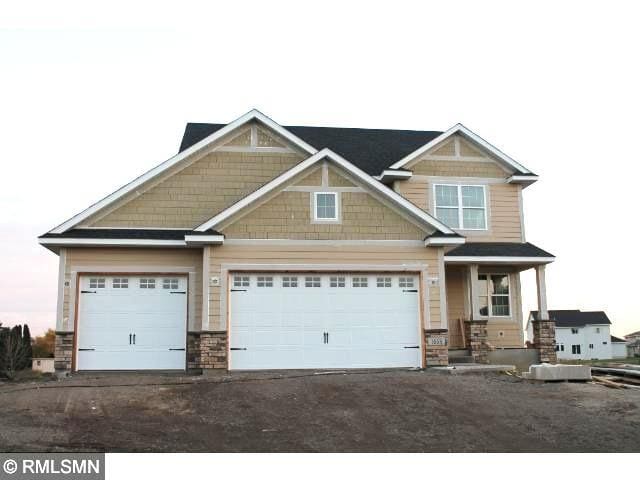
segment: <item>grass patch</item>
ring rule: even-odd
[[[614,359],[605,359],[583,360],[558,360],[558,363],[564,364],[575,365],[593,365],[616,364],[625,364],[640,365],[640,357],[628,357],[630,358],[622,359],[618,358]]]

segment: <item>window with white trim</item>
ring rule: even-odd
[[[104,278],[90,278],[89,283],[89,288],[101,289],[106,287],[106,279]]]
[[[335,277],[330,277],[330,287],[333,288],[344,288],[346,284],[346,278],[343,276],[339,276]]]
[[[113,278],[112,283],[112,287],[115,289],[127,289],[128,287],[128,278]]]
[[[321,279],[318,275],[313,277],[305,277],[305,287],[308,288],[316,288],[321,287]]]
[[[594,344],[589,344],[589,349],[594,349]]]
[[[286,276],[282,277],[282,286],[286,288],[294,288],[298,287],[298,277],[295,277]]]
[[[399,277],[399,287],[402,288],[414,288],[415,284],[414,283],[414,278],[412,277]]]
[[[139,285],[140,289],[155,289],[156,285],[156,281],[155,278],[141,278],[139,282]]]
[[[257,287],[273,287],[273,277],[271,276],[258,276],[257,279]]]
[[[581,345],[572,345],[572,353],[573,355],[577,355],[581,354]]]
[[[600,332],[600,328],[598,327],[596,327],[596,333],[599,334]]]
[[[250,285],[250,277],[248,276],[234,276],[233,281],[233,286],[236,287],[249,287]]]
[[[163,289],[167,289],[176,290],[179,288],[179,280],[176,278],[164,278],[163,281]]]
[[[478,274],[480,316],[501,317],[510,317],[510,295],[509,274]]]
[[[434,208],[436,217],[451,228],[469,230],[487,230],[486,199],[485,185],[458,185],[436,184],[434,187]]]
[[[571,328],[571,333],[574,334],[578,334],[579,332],[578,328]]]
[[[376,280],[376,284],[378,288],[390,288],[392,285],[392,278],[390,277],[377,277]]]
[[[559,351],[564,352],[564,344],[556,344],[555,349],[556,353],[557,352]]]
[[[314,192],[314,220],[323,221],[338,221],[338,194],[335,192]]]
[[[368,278],[366,277],[352,277],[352,287],[357,288],[361,288],[368,287]]]

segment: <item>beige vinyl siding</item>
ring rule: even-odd
[[[306,176],[299,181],[293,184],[296,186],[321,186],[323,177],[322,170],[322,166],[320,166],[313,170]]]
[[[501,178],[506,178],[511,175],[494,163],[486,161],[471,161],[432,159],[427,158],[414,164],[410,167],[414,175],[438,176],[461,177]]]
[[[270,245],[252,246],[224,245],[210,249],[210,276],[221,276],[223,264],[262,264],[261,270],[268,271],[270,265],[294,264],[298,265],[323,264],[350,265],[354,264],[369,265],[427,264],[428,276],[438,276],[438,248],[362,245],[364,246],[326,245]],[[221,295],[227,295],[222,286],[210,287],[209,310],[209,330],[227,330],[226,311],[221,314]],[[429,312],[432,328],[440,328],[440,286],[429,287]]]
[[[446,282],[448,315],[449,337],[449,348],[464,348],[463,335],[462,328],[464,328],[464,321],[468,320],[468,316],[465,312],[465,300],[466,290],[465,285],[466,267],[460,266],[446,266]]]
[[[328,180],[329,186],[334,187],[355,187],[356,185],[344,176],[340,174],[337,170],[332,167],[328,167]]]
[[[365,192],[341,192],[339,204],[342,216],[340,223],[312,223],[312,192],[284,191],[239,219],[229,226],[220,230],[228,238],[251,239],[261,238],[270,239],[327,240],[422,240],[427,236],[425,232]]]
[[[236,202],[301,161],[303,156],[292,153],[275,153],[223,152],[217,151],[211,153],[156,185],[138,195],[139,191],[130,195],[114,210],[102,217],[89,219],[83,226],[131,228],[142,227],[169,228],[192,228],[206,221],[222,210]]]
[[[521,339],[522,330],[522,326],[510,319],[501,320],[493,318],[487,323],[488,339],[489,344],[495,347],[502,348],[514,348],[523,347]],[[499,336],[501,331],[504,336]]]
[[[71,282],[71,272],[80,268],[95,267],[98,274],[100,267],[118,268],[120,273],[133,273],[130,268],[151,267],[156,270],[163,267],[170,268],[180,267],[193,268],[196,274],[196,285],[189,285],[189,289],[195,289],[195,326],[199,331],[201,323],[202,303],[202,249],[168,249],[160,248],[156,249],[126,248],[68,248],[66,266],[65,279]],[[75,302],[75,299],[70,298],[70,288],[65,288],[63,300],[63,318],[68,318],[70,313],[70,302]],[[69,327],[73,329],[74,319],[69,319]]]

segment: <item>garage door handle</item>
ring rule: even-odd
[[[244,289],[232,289],[229,291],[234,292],[245,292],[248,290]]]
[[[182,291],[172,291],[169,293],[174,294],[186,294],[186,292]]]
[[[96,291],[84,290],[82,290],[81,293],[97,293]]]
[[[79,348],[78,351],[95,351],[95,349],[93,348]]]
[[[247,348],[243,348],[233,347],[229,349],[232,351],[241,350],[246,352]]]
[[[417,349],[420,347],[418,346],[404,346],[405,349]]]
[[[409,290],[403,290],[404,293],[416,293],[419,291],[416,289],[413,289]]]
[[[185,348],[169,348],[169,351],[185,351]]]

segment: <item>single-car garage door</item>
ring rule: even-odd
[[[186,349],[187,281],[184,276],[160,276],[154,275],[120,276],[82,275],[80,279],[78,314],[77,370],[141,370],[158,369],[162,370],[185,369]]]
[[[421,367],[421,357],[418,276],[409,274],[322,274],[238,273],[230,276],[230,369],[359,368],[396,367]]]

